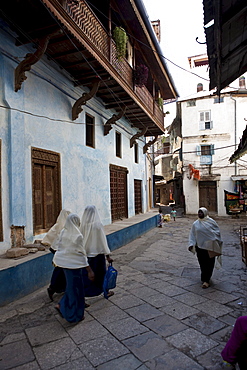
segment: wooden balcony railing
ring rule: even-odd
[[[140,88],[133,85],[133,70],[126,59],[118,60],[117,55],[115,42],[109,35],[98,19],[84,0],[77,3],[71,2],[66,2],[65,8],[67,12],[80,29],[82,30],[88,40],[88,45],[93,44],[94,48],[96,48],[100,59],[105,60],[112,66],[116,73],[117,79],[118,80],[122,81],[123,87],[126,83],[131,90],[131,94],[137,98],[136,100],[141,107],[145,110],[162,130],[164,126],[163,122],[163,113],[145,86]]]

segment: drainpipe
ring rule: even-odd
[[[236,99],[233,98],[231,94],[230,97],[234,102],[234,132],[235,130],[234,138],[235,152],[237,148],[237,128],[236,111]],[[234,173],[235,171],[235,177],[237,174],[237,163],[235,160],[234,164],[235,168]]]

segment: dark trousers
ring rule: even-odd
[[[65,291],[66,285],[66,280],[63,268],[59,267],[55,267],[52,274],[51,281],[49,288],[52,292],[53,294],[56,293],[61,293]]]
[[[215,257],[211,258],[209,256],[208,251],[200,248],[196,247],[196,250],[197,256],[201,271],[201,281],[209,283],[209,281],[213,273],[213,271],[215,263]]]

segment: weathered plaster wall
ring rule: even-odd
[[[0,109],[0,138],[2,142],[2,189],[4,233],[4,242],[0,244],[0,253],[5,251],[9,246],[10,225],[25,225],[26,238],[28,242],[33,242],[32,195],[31,146],[53,151],[59,153],[61,157],[61,173],[62,207],[77,213],[81,216],[85,207],[90,204],[95,204],[98,209],[104,226],[111,223],[110,204],[110,184],[109,165],[113,164],[128,168],[129,172],[127,180],[128,192],[128,213],[130,218],[135,214],[134,203],[134,179],[142,180],[143,211],[147,211],[146,180],[146,160],[143,152],[144,138],[138,139],[139,151],[139,164],[134,163],[134,148],[130,148],[130,138],[136,133],[136,129],[130,126],[126,120],[122,119],[115,125],[107,136],[103,136],[103,124],[116,112],[105,110],[103,104],[97,99],[93,99],[87,102],[77,120],[72,122],[72,106],[84,91],[74,87],[73,83],[63,71],[45,57],[31,68],[31,72],[26,72],[27,78],[18,92],[14,92],[14,71],[18,64],[16,58],[22,59],[28,52],[33,52],[32,47],[15,47],[13,38],[1,31],[0,67],[1,91],[0,99],[1,104],[11,109]],[[95,116],[95,149],[85,145],[85,113]],[[122,134],[122,159],[115,156],[115,130]],[[35,237],[41,238],[42,234]]]

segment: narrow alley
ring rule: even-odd
[[[41,369],[77,370],[81,369],[118,370],[150,369],[161,370],[200,370],[209,368],[221,360],[220,354],[231,332],[237,316],[247,315],[246,292],[246,268],[241,259],[241,251],[239,239],[239,225],[245,225],[245,219],[218,218],[216,220],[220,227],[224,243],[223,248],[222,268],[214,270],[211,288],[201,289],[200,272],[197,260],[188,250],[188,236],[190,228],[195,218],[191,217],[178,217],[176,221],[167,222],[160,228],[153,229],[129,244],[113,252],[114,266],[119,272],[117,285],[114,296],[107,300],[101,296],[86,300],[91,305],[86,310],[85,320],[76,325],[68,323],[58,315],[54,308],[61,296],[56,295],[53,303],[49,299],[45,287],[26,297],[0,308],[0,369],[32,370]]]

